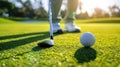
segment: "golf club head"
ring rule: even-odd
[[[52,40],[44,40],[46,41],[39,42],[38,45],[40,47],[50,47],[54,46],[54,41]]]

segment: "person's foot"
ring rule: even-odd
[[[75,22],[66,22],[65,27],[65,31],[68,32],[80,32],[81,30],[79,29],[81,28],[77,26],[73,23]]]
[[[53,23],[53,33],[56,34],[62,34],[63,32],[61,28],[60,27],[60,23]]]

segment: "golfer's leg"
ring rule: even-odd
[[[59,14],[62,2],[62,0],[51,0],[52,8],[52,16],[53,22],[59,21],[61,19],[60,14]]]
[[[68,0],[67,7],[67,12],[65,18],[65,20],[74,20],[75,19],[75,15],[78,4],[78,0]]]
[[[74,22],[76,11],[78,4],[78,0],[68,0],[67,7],[67,12],[65,18],[65,23],[66,21],[65,26],[65,30],[69,32],[80,32],[80,28],[77,26],[76,26]]]
[[[62,29],[60,28],[60,24],[59,23],[61,19],[60,13],[61,3],[62,5],[62,0],[51,0],[52,8],[52,15],[53,27],[53,31],[54,35],[55,33],[59,34],[63,33]]]

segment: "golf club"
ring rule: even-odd
[[[50,25],[50,40],[46,40],[38,43],[38,46],[43,47],[50,47],[54,45],[53,34],[53,29],[52,18],[52,14],[51,5],[51,1],[49,0],[48,5],[48,12]]]

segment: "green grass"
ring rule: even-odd
[[[46,21],[46,23],[23,23],[19,23],[14,21],[8,20],[2,18],[2,22],[1,19],[0,17],[0,19],[0,63],[0,67],[82,67],[119,67],[120,65],[120,20],[119,18],[115,19],[117,18],[108,19],[110,18],[105,19],[101,19],[83,20],[76,20],[76,24],[81,27],[82,31],[81,33],[66,33],[59,35],[54,35],[55,46],[54,46],[50,48],[41,48],[37,47],[37,43],[44,40],[49,39],[49,25]],[[96,41],[92,48],[84,48],[81,44],[79,40],[80,36],[85,32],[89,32],[88,31],[93,33],[95,35],[96,39]],[[64,28],[64,24],[62,22],[62,28]],[[106,23],[99,23],[101,22],[105,21],[104,22]],[[89,23],[89,21],[91,22],[95,22],[93,23]],[[112,21],[111,22],[111,23],[108,22]],[[1,23],[5,22],[4,23],[4,24]],[[115,24],[114,22],[115,20]]]
[[[45,21],[46,20],[47,22],[48,18],[30,18],[18,17],[0,17],[3,18],[16,21],[21,21],[34,20],[44,20]]]
[[[3,18],[0,17],[0,24],[11,24],[16,23],[14,24],[19,23],[11,20],[10,20]]]

